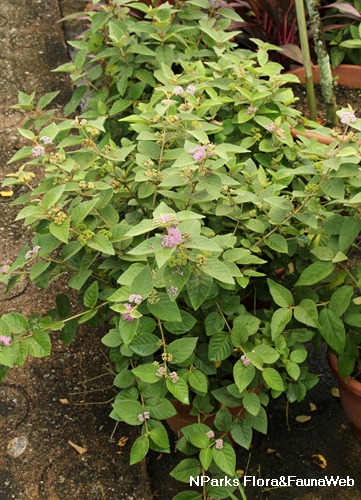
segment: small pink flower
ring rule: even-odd
[[[122,318],[127,321],[131,322],[135,320],[135,318],[129,313],[122,313]],[[126,309],[130,311],[131,309],[132,311],[133,307],[131,304],[127,303],[124,304],[124,305]]]
[[[162,366],[157,369],[156,376],[158,376],[160,378],[166,375],[167,373],[166,367]]]
[[[250,361],[247,357],[246,355],[242,355],[241,358],[241,360],[244,366],[246,367],[250,365]]]
[[[215,435],[213,430],[209,430],[211,431],[206,432],[206,434],[210,439],[214,438]]]
[[[176,101],[172,99],[163,99],[161,102],[162,105],[166,106],[174,104]]]
[[[257,112],[258,108],[259,107],[248,106],[246,113],[248,115],[252,114]]]
[[[139,422],[143,423],[144,421],[144,416],[141,412],[140,415],[139,413],[137,417],[139,421]]]
[[[179,378],[176,372],[174,371],[170,373],[169,376],[173,384],[177,383],[179,379]]]
[[[36,158],[37,157],[43,156],[45,152],[45,148],[43,146],[39,145],[32,147],[32,157]]]
[[[8,267],[7,265],[3,265],[0,269],[0,274],[6,274],[7,272]]]
[[[4,345],[4,346],[8,346],[10,344],[11,340],[11,338],[6,336],[1,335],[0,338],[0,343]]]
[[[173,227],[172,227],[168,229],[168,234],[162,237],[162,246],[168,248],[172,248],[182,243],[183,239],[182,234],[177,228]]]
[[[345,111],[340,114],[340,119],[341,123],[346,124],[354,123],[358,120],[357,119],[354,113],[350,111]]]
[[[182,86],[177,86],[173,89],[173,93],[176,95],[178,95],[184,92],[184,90]]]
[[[128,299],[130,303],[133,303],[138,305],[141,304],[142,300],[143,300],[141,295],[137,294],[131,294]]]
[[[215,447],[218,449],[223,449],[224,445],[223,444],[223,439],[217,439],[216,442]]]
[[[45,144],[52,144],[52,139],[46,136],[42,136],[40,139],[40,141],[41,141]]]
[[[41,248],[40,246],[35,246],[33,249],[28,251],[25,255],[25,259],[27,260],[34,256],[34,255],[38,254],[38,253]]]
[[[196,87],[193,85],[188,85],[186,89],[186,92],[189,94],[194,95],[196,91]]]
[[[171,285],[168,290],[168,293],[173,297],[175,297],[176,296],[178,292],[178,288],[172,285]]]
[[[150,415],[148,411],[144,411],[146,412],[143,412],[144,419],[148,420],[150,419]]]

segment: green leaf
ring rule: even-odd
[[[260,354],[262,359],[263,363],[271,364],[275,362],[279,359],[280,355],[280,353],[275,349],[265,344],[261,344],[261,345],[256,346],[254,350],[256,353]]]
[[[295,307],[294,312],[294,316],[296,320],[300,322],[309,326],[317,328],[318,326],[318,314],[317,307],[314,301],[310,299],[303,299],[298,306]]]
[[[214,446],[212,450],[213,459],[216,464],[222,471],[231,476],[235,476],[236,458],[235,452],[233,448],[229,443],[223,442],[223,449],[218,449]]]
[[[44,109],[47,105],[51,103],[59,93],[61,91],[54,91],[56,92],[52,92],[44,94],[39,100],[38,103],[38,108],[40,109]]]
[[[187,290],[190,301],[194,310],[197,310],[200,306],[208,297],[213,281],[211,277],[206,274],[199,272],[193,272],[186,285]]]
[[[204,373],[199,370],[193,370],[189,375],[188,381],[191,387],[197,392],[203,393],[207,393],[208,387],[208,380]]]
[[[132,282],[130,289],[130,294],[137,294],[141,295],[143,300],[147,298],[151,293],[153,289],[153,282],[152,273],[149,265],[146,265],[135,277]]]
[[[197,477],[200,473],[200,462],[196,459],[188,458],[181,461],[170,473],[170,475],[179,481],[189,484],[190,477]]]
[[[150,436],[152,440],[158,446],[162,448],[169,448],[170,445],[166,429],[165,428],[161,423],[157,422],[156,421],[156,425],[150,432]]]
[[[207,258],[205,264],[201,267],[201,271],[206,274],[224,283],[234,284],[234,280],[228,267],[222,262],[217,259],[211,258]]]
[[[122,340],[120,332],[118,329],[111,329],[106,335],[102,337],[101,342],[108,347],[117,347],[121,345],[122,344]]]
[[[361,229],[361,221],[358,219],[352,217],[348,217],[344,219],[344,220],[341,226],[339,236],[339,250],[344,253],[345,253],[354,242],[356,237],[358,236]]]
[[[275,311],[272,316],[271,323],[271,328],[272,340],[274,340],[283,332],[285,328],[292,318],[292,310],[287,308],[280,308]]]
[[[247,413],[246,417],[246,421],[250,424],[252,428],[264,434],[267,434],[267,428],[268,424],[267,419],[267,415],[265,409],[261,406],[260,410],[257,416],[255,416],[249,413]]]
[[[306,349],[294,349],[290,354],[290,360],[293,362],[298,363],[302,363],[307,357],[308,353]]]
[[[321,247],[316,247],[311,250],[311,253],[316,256],[319,260],[326,261],[331,261],[334,257],[334,253],[331,248],[327,247],[325,247],[319,246]]]
[[[280,374],[275,369],[271,368],[265,368],[262,372],[262,376],[267,385],[272,389],[276,391],[280,391],[283,392],[284,390],[284,383]]]
[[[270,279],[266,279],[273,299],[276,304],[283,308],[289,307],[293,305],[293,296],[291,292],[286,288]]]
[[[116,376],[113,382],[114,386],[120,388],[127,388],[133,385],[135,381],[135,377],[133,373],[131,371],[127,370],[121,370]]]
[[[337,289],[332,295],[329,302],[328,306],[329,310],[333,311],[340,318],[347,310],[349,306],[354,293],[353,287],[349,286],[348,284]]]
[[[338,353],[340,354],[343,352],[346,341],[346,333],[343,321],[331,310],[327,309],[321,309],[319,316],[319,329],[322,336],[329,346]]]
[[[140,425],[141,423],[138,418],[138,415],[144,413],[144,407],[137,401],[133,399],[120,399],[113,403],[114,412],[117,418],[124,421],[130,425]]]
[[[230,412],[226,406],[222,406],[217,412],[215,417],[214,424],[217,430],[224,432],[229,432],[233,421],[232,416]]]
[[[59,240],[65,243],[68,243],[69,235],[70,223],[71,222],[67,219],[63,221],[61,225],[54,224],[56,223],[52,221],[49,225],[49,230],[51,234]]]
[[[87,243],[88,246],[93,249],[109,255],[115,255],[115,252],[112,244],[108,238],[104,235],[96,234],[98,235],[93,236]]]
[[[134,443],[131,449],[130,456],[130,465],[132,465],[139,462],[145,457],[148,452],[149,448],[149,438],[145,435],[138,437]]]
[[[251,425],[245,420],[238,421],[240,422],[235,422],[232,426],[231,431],[231,435],[234,441],[238,444],[244,448],[248,450],[250,448],[252,441],[252,435],[253,433]]]
[[[157,318],[161,320],[168,321],[181,321],[181,317],[179,309],[176,303],[169,298],[168,294],[162,293],[158,293],[157,296],[158,302],[152,303],[148,302],[148,308],[151,314]]]
[[[98,281],[94,281],[87,289],[84,295],[84,299],[83,300],[84,306],[90,308],[90,309],[94,308],[97,303],[98,297],[99,292]]]
[[[271,234],[267,239],[266,237],[265,243],[273,250],[280,253],[287,253],[288,251],[288,245],[287,241],[283,235],[277,234],[273,233],[275,234]]]
[[[188,405],[189,403],[188,387],[186,382],[180,376],[177,382],[173,383],[169,377],[166,380],[166,384],[167,388],[172,395],[178,400],[182,403]]]
[[[51,355],[51,342],[49,334],[45,332],[40,331],[36,331],[30,338],[25,341],[29,347],[29,354],[35,357],[45,357]]]
[[[38,262],[34,264],[31,268],[29,276],[31,281],[35,281],[38,276],[39,276],[50,266],[51,262],[41,261],[43,262]]]
[[[198,433],[192,433],[188,438],[188,439],[192,445],[196,447],[201,449],[206,448],[209,446],[209,438],[206,434],[206,433],[201,431]]]
[[[205,470],[209,470],[208,469],[212,461],[213,456],[212,453],[212,449],[208,447],[207,447],[205,448],[204,448],[200,451],[199,458],[202,465]]]
[[[42,207],[46,210],[47,210],[51,207],[59,200],[63,193],[65,188],[65,184],[61,185],[58,185],[48,191],[45,195],[42,200]]]
[[[252,392],[247,392],[243,397],[242,401],[245,408],[248,412],[255,416],[257,416],[260,410],[261,404],[260,400],[257,394],[256,394]]]
[[[231,353],[232,353],[233,349],[233,345],[231,337],[228,333],[224,332],[220,332],[213,335],[209,343],[208,352],[208,356],[210,361],[220,361],[228,358]]]
[[[286,363],[286,370],[289,376],[294,380],[298,380],[301,372],[299,365],[289,360],[287,360]]]
[[[195,349],[198,338],[194,337],[187,337],[175,340],[167,346],[167,353],[173,355],[172,363],[178,364],[188,359],[193,353]]]
[[[6,325],[10,329],[12,333],[22,333],[27,331],[29,327],[28,321],[26,319],[22,314],[18,313],[10,313],[2,315],[1,320],[1,326],[0,326],[2,334],[7,335],[7,331]],[[3,322],[6,322],[5,326]]]
[[[44,211],[41,207],[29,205],[20,210],[20,211],[15,219],[15,221],[16,221],[29,217],[33,216],[37,216],[39,219],[45,217],[44,212]]]
[[[164,420],[169,418],[177,414],[177,410],[175,408],[169,400],[165,398],[153,405],[147,404],[146,408],[149,412],[151,417],[155,419]]]
[[[160,349],[158,344],[160,339],[156,335],[149,333],[145,333],[136,336],[129,344],[129,346],[133,352],[141,356],[148,356],[154,353]]]
[[[98,202],[98,198],[94,198],[94,199],[82,202],[74,207],[74,208],[71,212],[71,217],[75,225],[79,224],[80,222],[84,220],[87,215],[88,215]]]
[[[157,369],[158,371],[158,366],[153,364],[143,364],[133,369],[132,371],[136,377],[137,377],[144,382],[152,384],[160,381],[160,378],[156,375]]]
[[[234,366],[233,371],[234,379],[237,386],[240,392],[241,392],[249,386],[253,379],[256,373],[255,367],[252,364],[248,366],[244,366],[241,360],[238,360]]]
[[[334,270],[336,266],[331,262],[326,262],[322,261],[320,262],[316,262],[307,267],[301,274],[299,278],[295,284],[295,286],[302,286],[313,285],[321,282],[325,278],[329,276]]]

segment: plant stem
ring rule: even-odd
[[[323,35],[321,18],[319,12],[320,4],[320,0],[306,0],[314,42],[320,74],[321,88],[326,108],[326,116],[327,124],[331,126],[336,126],[338,122],[336,113],[337,107],[334,89],[334,84],[330,65],[330,61]]]
[[[317,116],[317,110],[313,79],[312,69],[311,62],[308,39],[307,29],[305,17],[305,13],[303,0],[296,0],[295,7],[296,5],[296,10],[299,33],[303,60],[303,64],[305,72],[306,91],[310,115],[312,120],[316,120]]]

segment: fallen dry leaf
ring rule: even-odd
[[[14,194],[12,190],[8,191],[0,191],[0,195],[3,197],[10,197],[14,195],[12,194]]]
[[[125,446],[129,438],[129,437],[124,436],[122,437],[118,440],[117,445],[122,447]]]
[[[296,416],[295,419],[297,422],[302,423],[308,422],[312,418],[311,416],[303,415],[298,415],[300,416]]]
[[[337,397],[338,398],[340,397],[339,390],[337,387],[333,387],[331,390],[331,393],[333,397]]]
[[[267,454],[271,454],[276,452],[276,450],[271,448],[268,448],[266,451]]]
[[[236,469],[236,473],[241,479],[244,475],[244,470],[240,469],[238,469],[237,471]]]
[[[345,424],[341,424],[340,428],[341,426],[341,429],[346,430],[347,430],[347,426]]]
[[[69,400],[67,399],[59,399],[59,402],[64,405],[65,405],[69,404]]]
[[[315,404],[311,402],[310,403],[310,410],[311,412],[316,411],[317,408]]]
[[[68,440],[68,444],[71,446],[81,455],[85,454],[87,451],[88,450],[82,447],[77,445],[70,440]]]
[[[323,455],[319,454],[314,454],[312,456],[314,463],[322,469],[325,469],[327,466],[327,461]]]

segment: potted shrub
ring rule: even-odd
[[[140,427],[140,437],[132,444],[131,463],[144,459],[149,449],[165,452],[171,451],[164,421],[176,414],[178,405],[190,406],[197,423],[183,427],[177,447],[186,454],[197,454],[197,458],[185,458],[171,473],[181,481],[210,472],[237,479],[234,444],[249,448],[254,430],[267,434],[267,405],[270,397],[285,395],[290,402],[301,401],[318,380],[307,365],[308,343],[325,341],[340,355],[350,338],[348,316],[359,313],[359,305],[354,302],[360,269],[349,267],[350,256],[357,245],[360,231],[359,152],[356,143],[335,140],[329,147],[309,139],[295,140],[290,133],[301,114],[291,107],[294,100],[292,90],[283,86],[295,78],[281,73],[282,67],[268,60],[269,45],[259,42],[258,52],[243,51],[229,41],[233,34],[225,31],[233,15],[226,9],[217,12],[199,0],[175,7],[165,4],[155,8],[129,3],[146,15],[143,19],[134,18],[126,7],[104,6],[103,10],[89,14],[91,26],[74,46],[79,50],[74,65],[65,67],[77,79],[91,80],[97,72],[87,107],[79,117],[52,120],[53,112],[45,110],[55,95],[49,94],[36,103],[34,96],[20,95],[19,107],[34,112],[20,133],[30,141],[11,160],[21,162],[16,171],[8,175],[5,185],[25,185],[30,189],[16,200],[22,207],[17,218],[34,231],[33,247],[25,246],[15,261],[1,267],[1,281],[8,283],[8,292],[24,274],[43,288],[62,276],[78,294],[82,310],[72,313],[68,296],[60,294],[55,308],[43,317],[12,313],[1,316],[0,358],[3,376],[10,367],[23,364],[28,355],[43,356],[51,354],[51,331],[60,331],[63,341],[70,344],[79,324],[99,322],[108,329],[102,339],[117,373],[114,383],[119,389],[110,417]],[[203,492],[186,498],[207,498],[212,485],[204,485]],[[34,179],[31,172],[41,166],[45,177]],[[70,108],[83,92],[78,87]],[[359,128],[360,121],[352,118],[349,125]],[[216,493],[229,497],[229,488]]]

